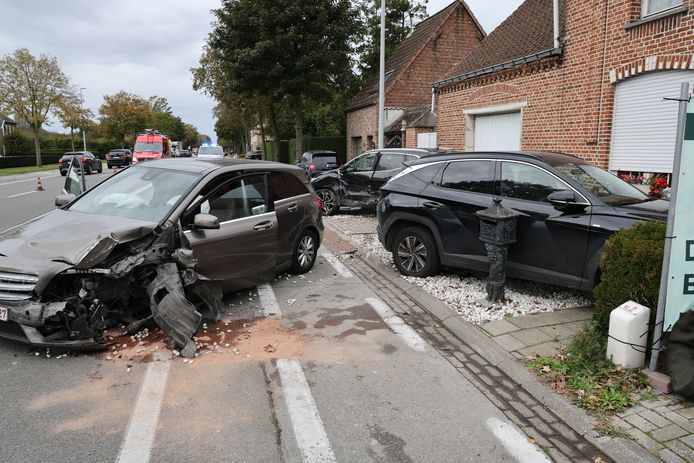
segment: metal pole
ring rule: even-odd
[[[384,87],[385,73],[385,23],[386,5],[385,7],[386,0],[381,0],[381,25],[380,48],[379,94],[378,108],[379,114],[378,141],[378,149],[384,149],[384,137],[385,111],[384,107],[385,103]]]
[[[83,149],[86,153],[87,150],[86,145],[86,137],[84,125],[84,116],[82,112],[83,106],[83,96],[82,91],[87,88],[80,88],[80,114],[82,122],[82,127]]]
[[[559,0],[554,0],[553,3],[553,45],[554,49],[559,49]]]
[[[679,100],[679,106],[677,130],[673,170],[669,211],[667,220],[663,260],[658,302],[653,338],[654,342],[649,367],[649,371],[656,371],[657,364],[661,346],[661,340],[663,329],[666,297],[669,275],[668,276],[671,253],[672,241],[672,236],[674,224],[674,213],[676,205],[679,179],[685,127],[689,89],[689,83],[682,83]]]

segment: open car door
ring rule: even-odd
[[[55,206],[60,208],[73,201],[78,196],[82,194],[86,189],[86,184],[84,166],[81,160],[78,156],[73,156],[66,177],[64,186],[62,190],[62,194],[58,195],[55,199]]]

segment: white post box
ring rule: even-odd
[[[611,311],[609,325],[609,337],[607,347],[607,358],[617,365],[627,368],[639,368],[644,367],[650,309],[633,301],[628,301]]]

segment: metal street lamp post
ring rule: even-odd
[[[86,136],[84,124],[84,115],[82,111],[83,109],[83,95],[82,91],[87,88],[80,88],[80,113],[82,125],[81,129],[82,129],[83,146],[83,150],[86,152],[87,151],[86,144]]]

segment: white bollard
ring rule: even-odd
[[[650,309],[633,301],[628,301],[613,310],[610,315],[609,330],[609,337],[607,347],[607,358],[617,365],[627,368],[639,368],[644,367]]]

